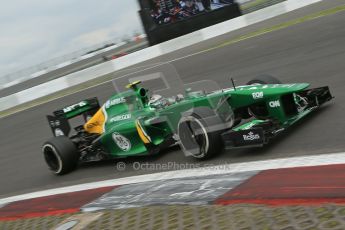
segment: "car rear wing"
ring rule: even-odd
[[[68,136],[71,130],[70,124],[69,124],[68,120],[75,117],[82,115],[83,117],[85,122],[87,121],[99,110],[100,106],[97,98],[92,98],[81,101],[75,104],[70,105],[58,110],[53,112],[53,115],[47,115],[47,118],[50,126],[55,137],[56,136],[62,136],[60,135]]]

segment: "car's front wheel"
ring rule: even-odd
[[[273,76],[266,74],[262,74],[264,75],[260,75],[254,78],[248,82],[247,81],[247,85],[252,85],[273,84],[282,84],[282,82],[280,80]]]
[[[62,136],[52,138],[45,142],[42,148],[43,155],[46,162],[51,171],[58,175],[62,175],[70,172],[75,169],[78,163],[79,158],[79,154],[75,145],[68,137]]]
[[[248,109],[248,113],[258,119],[267,119],[268,115],[268,111],[266,107],[265,103],[257,103],[259,104],[251,105]],[[251,80],[246,84],[249,85],[255,85],[274,84],[282,84],[282,82],[278,79],[277,78],[270,75],[264,74],[266,75],[260,75]]]
[[[216,114],[210,109],[206,107],[200,107],[202,108],[197,108],[181,117],[180,121],[179,121],[177,130],[180,141],[180,145],[186,156],[191,156],[201,160],[210,158],[214,156],[222,151],[223,145],[220,135],[224,130],[224,125]]]

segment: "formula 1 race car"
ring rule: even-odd
[[[280,80],[268,75],[264,75],[249,81],[247,85],[237,86],[233,82],[233,87],[210,92],[201,91],[190,91],[170,97],[164,97],[160,95],[149,95],[148,90],[140,85],[141,81],[135,81],[127,86],[128,90],[114,95],[101,106],[96,98],[87,99],[54,112],[53,116],[47,116],[51,128],[55,137],[44,143],[42,149],[45,160],[49,167],[54,173],[59,175],[67,173],[75,169],[78,163],[133,156],[155,154],[164,148],[179,144],[185,155],[200,159],[207,159],[221,152],[223,148],[256,147],[265,145],[273,138],[329,100],[333,98],[328,87],[310,88],[308,83],[281,84]],[[71,134],[69,119],[80,116],[85,120],[84,124],[74,128],[75,132]]]

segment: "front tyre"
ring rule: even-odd
[[[42,150],[45,160],[47,164],[51,171],[57,175],[62,175],[70,172],[76,168],[79,159],[79,155],[77,149],[75,145],[68,137],[62,136],[52,138],[43,144]]]
[[[257,103],[259,104],[251,105],[248,109],[248,114],[249,114],[257,118],[258,119],[263,119],[261,120],[267,119],[268,115],[269,115],[265,103]],[[265,75],[260,75],[251,80],[246,84],[249,85],[257,85],[276,84],[282,84],[282,82],[278,79],[277,78],[267,74],[263,74]]]
[[[266,74],[262,74],[264,75],[260,75],[254,78],[247,83],[247,85],[255,85],[272,84],[282,84],[282,82],[280,80],[273,76]]]
[[[210,109],[206,107],[195,108],[193,112],[188,113],[182,116],[178,124],[177,130],[180,141],[180,145],[186,156],[191,156],[201,160],[210,158],[216,155],[222,151],[223,145],[220,135],[222,133],[224,126],[219,117]]]

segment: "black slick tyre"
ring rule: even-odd
[[[51,138],[51,139],[45,142],[42,148],[43,155],[46,162],[48,166],[53,173],[57,175],[62,175],[70,172],[76,168],[79,159],[79,155],[77,149],[75,145],[68,137],[62,136]]]
[[[282,84],[282,82],[278,79],[277,78],[270,75],[264,74],[266,75],[260,75],[254,78],[247,83],[247,85],[264,84]]]
[[[270,75],[264,74],[266,75],[260,75],[251,80],[246,84],[249,85],[256,85],[275,84],[282,84],[282,82],[278,79]],[[268,114],[268,112],[264,103],[258,103],[260,104],[256,104],[249,107],[248,112],[251,115],[257,118],[257,119],[261,119],[263,120],[267,118]]]
[[[215,156],[222,151],[223,145],[220,134],[224,131],[224,125],[221,120],[213,110],[207,107],[200,107],[192,109],[194,110],[185,113],[181,118],[178,124],[177,130],[180,141],[180,145],[186,156],[191,156],[197,159],[201,160],[208,159]]]

